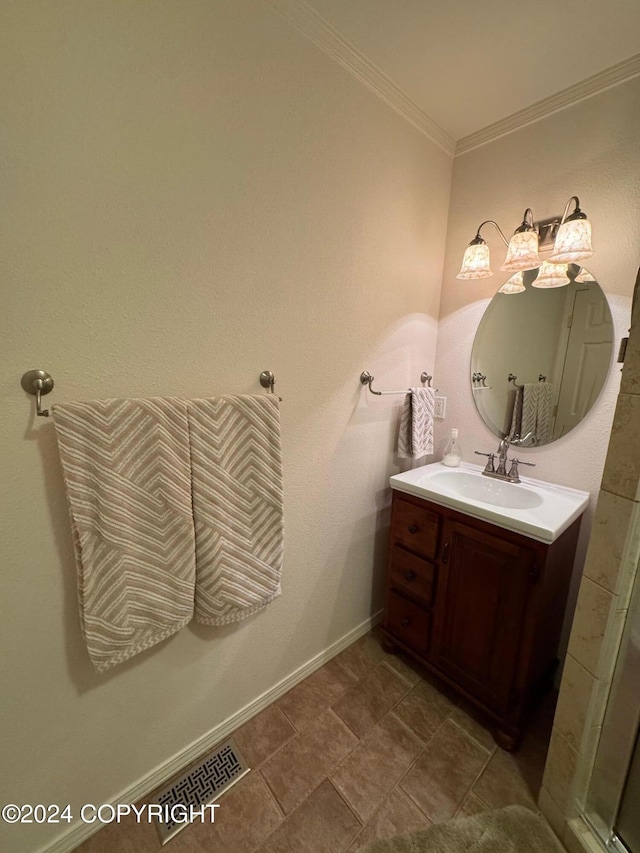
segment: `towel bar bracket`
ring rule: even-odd
[[[275,394],[274,388],[276,380],[273,371],[265,370],[260,373],[259,379],[261,386],[268,389],[268,393]],[[278,401],[282,402],[282,398],[278,397]]]
[[[275,384],[275,379],[274,375],[272,371],[265,370],[261,372],[259,379],[260,383],[262,387],[270,389],[273,394],[273,387]]]
[[[21,377],[21,385],[24,391],[32,395],[36,396],[36,412],[38,416],[49,417],[49,409],[42,409],[41,400],[42,395],[50,393],[54,386],[54,381],[50,374],[43,370],[29,370]]]

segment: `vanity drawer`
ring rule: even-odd
[[[422,655],[426,654],[428,646],[430,623],[430,615],[428,611],[424,610],[417,605],[392,591],[388,592],[387,613],[385,628],[402,643],[416,652]]]
[[[433,598],[436,568],[434,564],[430,563],[408,551],[400,545],[393,545],[390,554],[389,579],[392,586],[410,595],[418,597],[427,605],[431,605]]]
[[[392,544],[399,544],[428,558],[435,559],[437,547],[439,524],[439,516],[422,506],[416,504],[401,496],[396,492],[394,496],[391,527],[391,534]]]

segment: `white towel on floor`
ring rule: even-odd
[[[405,398],[402,411],[398,439],[398,457],[403,458],[417,458],[434,453],[433,436],[435,397],[434,388],[411,388]]]
[[[172,635],[191,620],[194,606],[195,546],[191,500],[191,484],[186,401],[169,398],[133,400],[118,399],[55,405],[55,426],[68,499],[78,575],[78,588],[81,625],[91,659],[98,671],[104,671]]]
[[[196,535],[196,590],[195,611],[197,622],[220,625],[242,619],[260,610],[279,595],[283,553],[283,489],[278,399],[275,395],[227,396],[209,400],[190,401],[188,407],[192,468],[193,509]]]

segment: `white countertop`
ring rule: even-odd
[[[459,467],[451,468],[437,462],[391,476],[390,484],[393,489],[423,498],[545,543],[552,543],[583,513],[589,502],[590,496],[588,492],[521,477],[521,483],[511,483],[483,476],[481,466],[461,462]]]

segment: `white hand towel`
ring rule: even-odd
[[[434,388],[411,388],[405,398],[402,411],[398,440],[398,457],[403,458],[418,458],[434,453],[433,437],[435,397]]]
[[[197,622],[218,625],[240,620],[260,610],[279,595],[283,553],[283,491],[278,399],[275,395],[231,396],[188,402],[192,468],[193,507],[196,536],[196,556],[197,572],[195,610]]]
[[[55,405],[55,425],[71,519],[71,528],[76,557],[81,624],[91,660],[100,673],[175,633],[193,618],[195,562],[186,402],[172,398],[137,400],[118,399]]]

